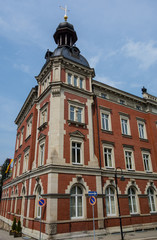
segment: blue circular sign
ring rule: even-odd
[[[93,196],[91,196],[89,200],[89,202],[91,205],[95,205],[96,201],[96,198]]]
[[[41,207],[45,206],[46,202],[45,203],[45,199],[41,198],[38,200],[38,205]]]

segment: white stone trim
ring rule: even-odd
[[[148,188],[151,188],[149,187],[154,188],[152,189],[156,192],[153,194],[157,195],[157,188],[154,184],[154,183],[150,181],[148,182],[147,183],[147,184],[145,188],[144,194],[148,195],[147,194]]]
[[[72,181],[69,182],[69,185],[68,185],[66,190],[65,191],[66,194],[70,194],[70,191],[73,186],[77,184],[77,185],[80,184],[84,189],[86,194],[89,192],[87,191],[91,191],[90,190],[87,184],[84,180],[85,179],[81,177],[81,180],[79,177],[81,176],[79,176],[75,178],[72,178]]]
[[[116,192],[116,186],[114,181],[109,179],[107,180],[106,181],[106,182],[103,187],[103,192],[105,195],[106,188],[111,187],[113,187],[115,190]],[[121,194],[121,191],[117,185],[118,193],[119,194]]]
[[[141,190],[140,189],[136,183],[135,180],[131,180],[131,182],[130,180],[126,186],[125,190],[125,194],[128,194],[128,189],[131,187],[135,188],[137,192],[137,195],[142,194]]]

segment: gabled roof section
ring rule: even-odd
[[[35,99],[36,100],[38,93],[38,86],[34,86],[36,87],[32,88],[22,107],[17,117],[16,116],[15,122],[18,126],[21,125],[21,124],[25,118],[28,114],[30,110],[34,104]]]
[[[69,133],[71,137],[84,138],[85,138],[85,135],[81,133],[81,132],[77,130],[78,131],[76,131]]]

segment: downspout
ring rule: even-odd
[[[101,177],[101,187],[102,197],[103,213],[103,217],[104,227],[105,229],[105,224],[104,209],[104,204],[103,189],[103,182],[102,169],[102,165],[101,154],[101,150],[100,148],[101,144],[100,139],[100,135],[99,130],[100,132],[99,123],[98,110],[97,97],[95,93],[94,97],[96,109],[97,122],[97,126],[98,140],[99,156],[100,169]]]

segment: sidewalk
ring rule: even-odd
[[[157,230],[148,230],[146,231],[142,231],[134,232],[124,233],[124,240],[157,240]],[[58,239],[77,240],[94,240],[94,235],[92,235],[88,237],[84,237],[84,236],[83,232],[81,235],[81,233],[76,237],[68,237],[66,233],[65,237],[64,239],[62,234],[62,238],[57,238],[59,237],[54,238],[57,240]],[[97,236],[96,235],[95,240],[121,240],[121,235],[119,234],[109,234],[107,235],[102,236]],[[17,239],[12,236],[9,235],[9,232],[5,231],[0,229],[0,240],[10,240]],[[17,240],[32,240],[31,238],[23,237],[18,237]]]

